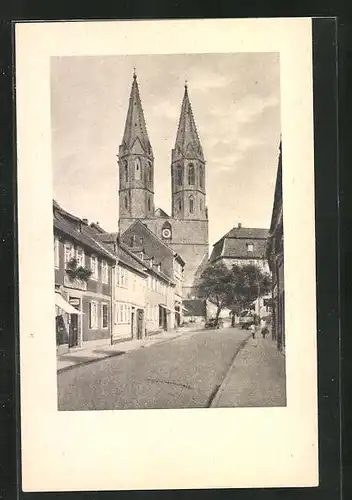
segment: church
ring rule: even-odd
[[[119,176],[119,231],[121,239],[131,226],[138,227],[134,222],[139,221],[182,258],[185,263],[183,282],[183,299],[189,299],[197,297],[197,281],[207,263],[209,255],[208,230],[208,212],[206,202],[206,164],[190,101],[187,84],[185,86],[174,148],[171,152],[171,214],[160,208],[155,208],[154,189],[154,154],[147,130],[136,74],[134,73],[123,137],[119,150],[118,160]]]

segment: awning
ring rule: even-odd
[[[84,314],[80,311],[76,309],[63,298],[59,293],[55,292],[55,305],[57,306],[64,311],[69,314],[77,314],[81,315]]]
[[[165,309],[170,312],[176,313],[177,311],[173,309],[170,308],[164,304],[159,304],[159,306],[163,307]]]

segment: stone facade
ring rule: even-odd
[[[272,215],[271,223],[270,227],[266,252],[272,274],[272,331],[273,339],[277,341],[278,350],[285,351],[285,296],[284,273],[284,243],[283,220],[282,180],[282,152],[280,143],[279,159],[276,182]]]
[[[171,153],[171,189],[172,199],[171,216],[161,209],[155,210],[154,197],[154,157],[145,122],[136,76],[134,74],[123,138],[119,150],[119,231],[122,236],[136,220],[142,222],[160,239],[182,257],[185,262],[183,281],[183,298],[197,296],[196,282],[208,259],[209,250],[208,237],[208,215],[206,203],[206,180],[205,161],[201,144],[198,135],[186,85],[185,88],[176,138],[175,145]]]

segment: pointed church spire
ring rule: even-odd
[[[190,156],[194,158],[198,158],[204,161],[204,158],[201,144],[198,135],[196,126],[188,93],[188,85],[186,79],[184,94],[179,122],[174,150],[177,156]]]
[[[129,104],[125,126],[122,144],[127,150],[131,150],[137,141],[138,140],[145,154],[146,154],[153,158],[153,154],[147,131],[144,115],[141,102],[137,80],[136,71],[134,67],[132,86],[130,95]]]

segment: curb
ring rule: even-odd
[[[225,388],[230,377],[231,373],[236,361],[236,359],[241,350],[245,347],[251,337],[250,333],[247,338],[241,342],[237,350],[236,350],[230,365],[220,385],[212,396],[207,406],[209,408],[216,408],[220,398]]]
[[[68,371],[72,369],[87,365],[110,358],[128,354],[129,352],[133,352],[144,347],[144,345],[141,345],[128,351],[124,351],[114,352],[105,356],[100,357],[91,359],[92,360],[87,360],[80,362],[64,367],[57,369],[57,374]],[[169,342],[181,336],[180,334],[167,339],[161,339],[154,342],[149,346]]]

